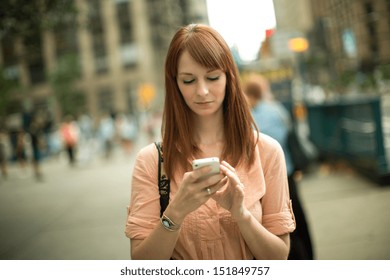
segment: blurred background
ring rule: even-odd
[[[125,259],[129,257],[129,244],[123,234],[133,160],[139,148],[159,138],[164,94],[164,59],[170,40],[179,26],[194,22],[210,24],[222,34],[230,46],[243,80],[249,72],[259,72],[269,79],[275,97],[283,103],[292,115],[301,141],[310,163],[299,175],[300,190],[314,240],[315,254],[318,259],[390,259],[390,217],[390,115],[390,0],[269,0],[265,1],[163,0],[2,0],[0,4],[0,211],[0,259]]]

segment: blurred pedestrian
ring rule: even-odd
[[[292,161],[288,145],[288,139],[289,130],[292,129],[292,121],[286,107],[273,97],[269,83],[267,79],[261,75],[255,73],[251,73],[246,80],[244,87],[252,112],[256,124],[261,132],[270,136],[279,142],[283,149],[285,157],[288,177],[289,189],[296,221],[296,230],[290,235],[291,239],[291,246],[289,259],[303,259],[308,260],[313,259],[313,251],[311,238],[307,222],[294,175],[295,170],[293,161]]]
[[[128,156],[131,155],[133,148],[135,142],[136,142],[138,135],[138,128],[134,117],[123,114],[119,114],[116,119],[117,129],[118,133],[124,153]]]
[[[43,148],[44,156],[46,157],[55,154],[55,147],[50,146],[52,145],[51,139],[50,139],[54,130],[54,122],[53,115],[50,110],[46,109],[45,110],[41,112],[41,116],[43,124],[42,123],[43,129],[43,134],[44,136],[43,141],[45,145]]]
[[[7,179],[8,174],[7,167],[7,160],[8,162],[7,153],[8,141],[9,141],[6,129],[4,127],[0,126],[0,168],[1,174],[3,179]]]
[[[140,150],[137,156],[132,176],[131,199],[125,233],[131,240],[131,259],[287,259],[289,248],[289,233],[296,228],[290,202],[283,152],[277,141],[253,129],[254,124],[241,87],[239,74],[228,45],[214,29],[202,24],[192,24],[179,29],[172,39],[166,59],[165,70],[165,98],[162,129],[162,165],[159,169],[158,143],[149,145]],[[191,160],[218,156],[221,161],[219,173],[212,175],[208,166],[192,171]],[[161,198],[169,198],[168,206],[161,204],[157,185],[159,171],[165,173],[163,188],[168,179],[169,187],[162,189]]]
[[[76,152],[78,140],[78,128],[76,124],[72,115],[66,115],[63,122],[61,125],[60,129],[61,135],[67,154],[70,166],[74,166],[76,162]]]
[[[79,160],[82,164],[86,164],[91,161],[95,152],[95,147],[94,130],[94,126],[92,118],[87,114],[83,114],[78,117],[77,124],[79,129],[78,146],[78,156]]]
[[[153,142],[161,138],[160,131],[162,120],[162,115],[160,111],[156,111],[154,112],[150,112],[146,115],[146,119],[144,128],[148,137],[149,142]]]
[[[23,128],[18,129],[16,132],[15,136],[16,134],[15,152],[14,150],[15,156],[16,162],[17,162],[20,168],[21,172],[21,176],[24,177],[27,175],[27,157],[26,148],[27,144],[26,133]]]
[[[116,132],[114,117],[107,113],[103,115],[104,116],[100,119],[98,132],[103,148],[103,153],[105,158],[107,159],[111,158],[114,146],[114,143]]]
[[[33,115],[30,125],[29,125],[28,132],[30,136],[32,152],[32,165],[35,177],[37,181],[43,181],[43,175],[41,169],[41,164],[43,153],[44,147],[48,147],[45,143],[45,135],[44,130],[45,120],[39,112]]]

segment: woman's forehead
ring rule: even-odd
[[[208,66],[203,65],[195,60],[188,51],[184,51],[180,56],[178,60],[178,74],[192,74],[194,70],[201,70],[208,73],[215,71],[220,69],[218,67]]]

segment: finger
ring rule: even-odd
[[[228,162],[224,161],[222,161],[221,164],[222,165],[226,167],[233,172],[235,172],[235,168],[231,166]]]
[[[225,177],[224,176],[224,175],[220,173],[218,174],[208,176],[205,178],[201,178],[195,183],[201,188],[203,188],[215,185],[216,184]]]
[[[236,191],[237,191],[241,193],[241,192],[245,192],[244,191],[245,186],[241,183],[237,184],[235,186]]]
[[[216,190],[213,192],[215,192],[219,190],[225,186],[228,182],[229,180],[227,176],[226,176],[222,178],[219,182],[212,186],[210,186],[214,189],[212,190]]]
[[[235,172],[232,171],[226,167],[221,165],[220,167],[222,172],[232,181],[233,185],[241,184],[240,183],[240,181]]]
[[[220,173],[219,174],[213,175],[207,178],[206,183],[210,185],[214,185],[216,184],[225,178],[226,176]]]
[[[223,173],[226,175],[230,174],[230,176],[235,175],[235,171],[233,168],[233,170],[230,168],[224,165],[220,165],[220,169],[222,172]]]
[[[203,176],[204,176],[210,173],[212,169],[212,167],[210,166],[205,166],[190,172],[192,174],[190,175],[193,180],[194,182]]]
[[[204,191],[208,193],[209,195],[213,194],[219,190],[223,187],[225,186],[228,181],[228,179],[225,175],[225,177],[218,181],[216,184],[208,186],[209,187],[204,188]],[[210,193],[209,191],[210,189]]]

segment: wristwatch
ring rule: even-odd
[[[180,227],[180,225],[178,225],[175,223],[168,217],[167,217],[164,213],[160,219],[161,223],[166,230],[171,231],[177,231]]]

